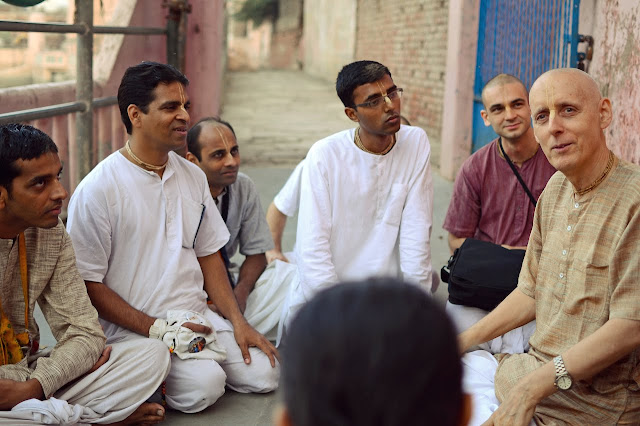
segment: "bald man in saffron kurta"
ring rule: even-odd
[[[617,158],[607,147],[603,130],[610,124],[613,115],[610,101],[602,97],[595,82],[586,73],[573,69],[560,69],[543,74],[531,88],[530,100],[535,134],[551,164],[561,172],[553,176],[539,200],[532,231],[517,289],[487,317],[459,336],[462,350],[535,318],[538,327],[530,340],[531,349],[528,354],[496,355],[495,394],[474,395],[475,401],[489,401],[492,395],[500,405],[494,413],[480,402],[471,423],[528,425],[531,420],[538,424],[640,424],[640,288],[637,281],[640,271],[637,254],[640,250],[640,168]],[[476,360],[488,361],[478,350],[463,357],[467,370],[467,392],[475,392],[469,385],[475,378],[473,373]]]

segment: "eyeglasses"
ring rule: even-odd
[[[384,101],[387,100],[391,102],[402,97],[403,93],[403,88],[397,88],[393,90],[382,96],[377,97],[363,103],[354,105],[354,108],[360,107],[371,108],[375,108],[383,104]]]

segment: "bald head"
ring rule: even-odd
[[[525,93],[527,93],[526,87],[522,81],[518,78],[510,74],[502,73],[489,80],[485,85],[482,90],[481,96],[485,108],[488,108],[488,103],[485,95],[488,90],[496,87],[508,85],[512,84],[516,84],[521,85]]]
[[[577,69],[555,69],[542,74],[532,85],[529,97],[535,137],[542,147],[551,164],[566,175],[576,188],[580,188],[597,177],[606,163],[609,155],[604,130],[611,123],[612,117],[611,101],[602,97],[597,84],[588,74]]]
[[[592,101],[597,102],[602,98],[599,87],[593,78],[585,72],[576,68],[561,68],[551,70],[544,73],[538,77],[532,86],[530,92],[532,96],[535,91],[542,90],[549,85],[549,81],[554,81],[571,82],[571,84],[578,93]]]

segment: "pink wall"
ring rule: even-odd
[[[190,81],[188,91],[192,105],[191,116],[193,122],[201,117],[218,113],[220,106],[224,56],[223,43],[224,39],[223,30],[224,13],[222,0],[189,0],[193,10],[188,16],[185,74]],[[104,86],[103,92],[107,95],[115,95],[122,76],[128,67],[144,61],[166,62],[166,36],[139,36],[129,35],[125,36],[109,77]],[[157,0],[138,0],[130,22],[128,26],[165,27],[167,12]],[[117,25],[127,25],[125,22]]]
[[[217,114],[220,107],[224,63],[223,34],[223,0],[190,0],[192,11],[188,18],[186,65],[186,74],[190,81],[189,92],[193,106],[192,113],[192,122],[205,115]],[[136,36],[105,36],[100,50],[94,57],[94,97],[115,96],[121,79],[126,68],[146,60],[166,62],[166,36]],[[75,100],[75,81],[41,84],[0,89],[0,113],[43,107]],[[70,173],[65,174],[65,186],[72,191],[77,183],[68,176],[75,176],[76,159],[75,114],[36,121],[31,124],[50,134],[60,149],[61,156]],[[125,140],[124,129],[116,106],[94,110],[94,123],[93,164],[122,146]],[[116,8],[123,20],[109,23],[107,25],[124,26],[165,27],[167,11],[161,7],[161,2],[154,0],[120,0]]]
[[[640,3],[636,0],[596,0],[593,10],[593,27],[584,29],[595,38],[593,60],[588,71],[598,83],[603,94],[612,100],[614,115],[613,122],[606,131],[608,145],[617,155],[626,160],[640,164]]]
[[[223,76],[225,63],[224,36],[224,0],[190,0],[192,11],[188,18],[188,27],[186,53],[186,65],[185,74],[190,81],[189,93],[192,104],[191,117],[192,123],[205,116],[215,115],[219,113],[223,89]]]
[[[478,33],[478,19],[480,0],[451,0],[449,5],[447,54],[444,93],[444,102],[442,120],[442,134],[440,162],[440,174],[444,177],[451,180],[455,179],[458,170],[471,151],[472,137],[473,87],[475,76],[476,57]]]

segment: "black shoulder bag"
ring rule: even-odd
[[[489,311],[493,309],[516,288],[525,253],[525,250],[514,249],[514,250],[507,249],[499,245],[471,238],[467,238],[461,246],[454,251],[447,264],[441,270],[441,280],[448,283],[449,301],[454,304],[480,308]],[[504,157],[535,208],[536,201],[502,146],[501,139],[497,142]]]

